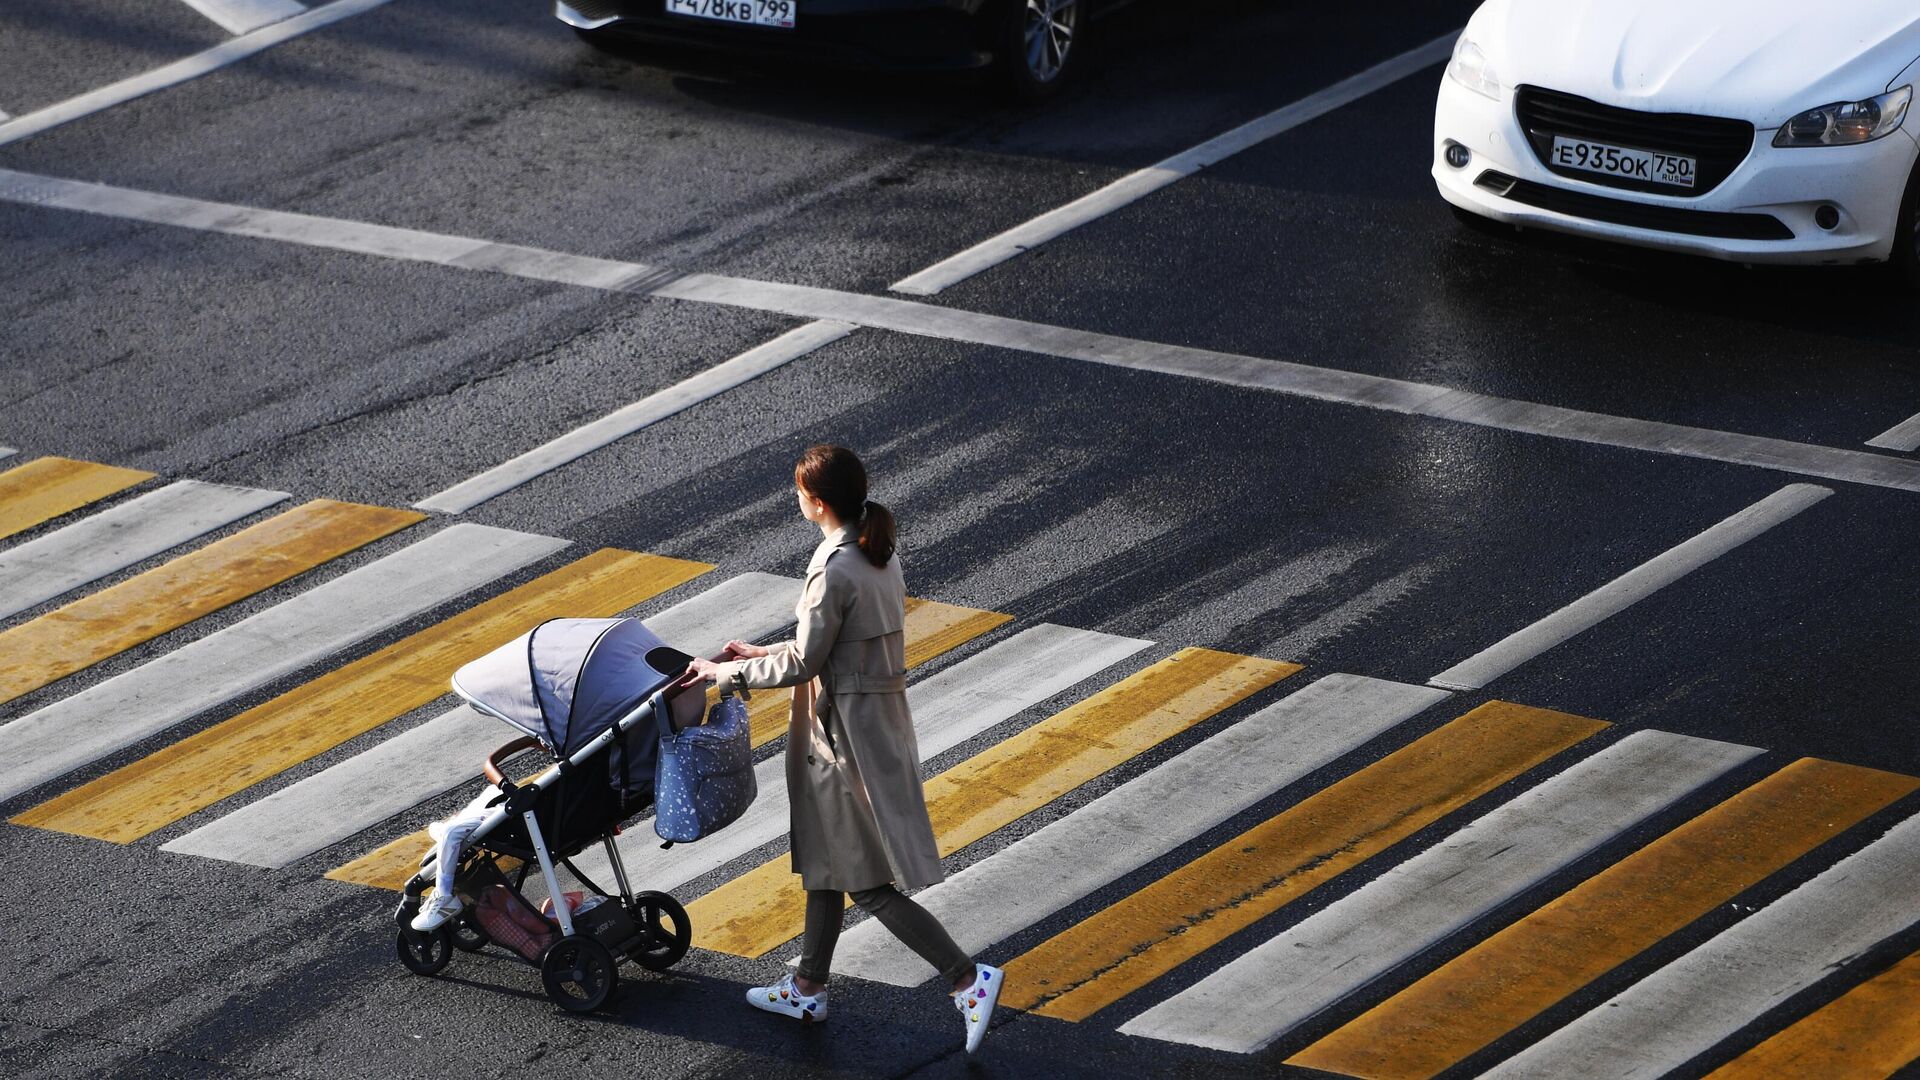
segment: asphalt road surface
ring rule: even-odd
[[[9,0],[0,21],[0,339],[0,647],[0,1070],[11,1076],[1309,1076],[1916,1075],[1920,853],[1918,463],[1894,432],[1920,408],[1920,307],[1869,271],[1760,271],[1460,225],[1428,179],[1433,86],[1471,3],[1144,2],[1098,24],[1084,79],[1047,107],[1011,109],[971,83],[589,48],[533,0],[339,0],[334,4]],[[664,975],[629,966],[612,1004],[583,1017],[553,1007],[533,969],[492,948],[423,979],[395,960],[392,892],[340,870],[471,798],[479,781],[416,737],[411,759],[383,745],[448,713],[447,669],[551,614],[675,613],[679,626],[771,638],[817,537],[791,510],[791,459],[818,440],[858,447],[898,520],[916,616],[922,740],[951,880],[922,895],[1018,996],[973,1060],[937,979],[902,967],[871,927],[848,929],[830,1023],[811,1029],[745,1008],[744,988],[776,978],[797,949],[747,873],[785,854],[777,829],[658,881],[694,907],[694,951]],[[135,96],[112,87],[193,57],[221,59]],[[639,824],[626,837],[639,885],[663,863]],[[603,578],[575,564],[605,548],[648,555]],[[237,37],[198,6],[265,25]]]

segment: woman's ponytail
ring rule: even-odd
[[[882,504],[866,500],[860,528],[859,546],[870,562],[876,567],[884,567],[892,557],[896,548],[895,521],[890,510]]]
[[[824,444],[808,448],[796,463],[794,473],[796,485],[831,508],[843,524],[858,528],[858,546],[874,567],[885,567],[896,551],[896,523],[893,514],[884,505],[867,500],[867,475],[863,464],[853,451],[843,446]]]

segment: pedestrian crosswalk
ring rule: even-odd
[[[1462,702],[1449,690],[1336,672],[1298,680],[1299,664],[1018,619],[1012,615],[916,597],[907,616],[909,697],[937,841],[957,869],[918,896],[966,949],[1008,970],[1003,1004],[1032,1016],[1363,1077],[1430,1077],[1467,1067],[1500,1077],[1661,1076],[1719,1048],[1717,1077],[1886,1075],[1920,1057],[1920,958],[1847,976],[1856,959],[1914,929],[1913,883],[1920,880],[1920,779],[1826,760],[1770,761],[1767,751],[1497,700]],[[426,849],[424,804],[476,781],[479,758],[515,734],[447,695],[452,669],[548,617],[636,614],[677,647],[712,655],[731,637],[767,641],[791,627],[799,579],[613,548],[565,556],[566,540],[321,499],[262,517],[289,495],[178,479],[45,457],[0,473],[0,705],[26,696],[27,711],[0,722],[0,799],[35,793],[11,823],[199,858],[398,889]],[[630,825],[620,844],[639,886],[677,892],[688,905],[698,948],[785,960],[801,928],[801,896],[783,853],[788,811],[781,751],[789,695],[770,691],[750,701],[761,796],[740,821],[702,842],[659,850],[645,821]],[[1585,1012],[1541,1033],[1537,1020],[1790,867],[1812,876]],[[842,936],[835,971],[901,987],[932,980],[926,965],[869,918]],[[63,679],[141,646],[161,654],[63,697]],[[210,722],[102,775],[64,779],[204,716]],[[242,600],[259,609],[229,626],[197,634],[200,619]],[[323,667],[256,705],[241,700],[320,663]],[[1830,840],[1877,828],[1852,854],[1829,855]],[[404,637],[361,656],[364,642],[406,624]],[[590,850],[577,864],[604,881],[605,854]],[[1763,1016],[1771,1026],[1730,1049],[1726,1041]],[[1539,898],[1578,866],[1586,879]],[[345,573],[330,564],[367,547]]]

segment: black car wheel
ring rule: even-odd
[[[1916,164],[1902,201],[1896,228],[1895,244],[1889,263],[1889,268],[1898,285],[1911,289],[1920,289],[1920,162]]]
[[[684,957],[690,945],[691,935],[690,921],[683,907],[672,896],[658,892],[643,892],[636,895],[629,912],[639,930],[640,942],[627,952],[627,958],[651,971],[664,971]]]
[[[1057,93],[1080,67],[1090,6],[1089,0],[1007,0],[1001,5],[995,53],[1003,86],[1017,101],[1038,102]]]
[[[550,999],[569,1012],[584,1013],[598,1008],[610,998],[617,982],[616,962],[608,950],[592,938],[577,935],[564,938],[552,945],[542,957],[541,970],[543,983]]]
[[[432,931],[420,932],[405,927],[397,932],[396,949],[399,959],[408,970],[418,975],[433,975],[445,968],[451,960],[452,948],[452,935],[445,924]]]

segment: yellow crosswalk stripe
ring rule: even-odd
[[[0,703],[6,702],[181,626],[424,519],[419,512],[316,499],[144,573],[0,633]]]
[[[1012,615],[957,606],[910,597],[906,602],[905,642],[906,666],[912,668],[953,649],[1011,620]],[[752,745],[756,748],[787,732],[792,690],[754,692],[748,704],[748,714],[752,735]]]
[[[1190,647],[1003,741],[926,782],[925,788],[929,813],[942,855],[957,851],[1212,715],[1300,670],[1299,665]],[[759,956],[799,934],[804,918],[804,897],[783,855],[762,865],[688,905],[696,943],[704,948],[745,956]]]
[[[1481,706],[1315,794],[1023,954],[1008,964],[1002,1004],[1068,1020],[1083,1020],[1334,877],[1606,727],[1604,722],[1495,700]]]
[[[1815,759],[1802,759],[1761,780],[1570,890],[1289,1059],[1289,1063],[1370,1078],[1430,1077],[1454,1065],[1608,971],[1779,870],[1824,841],[1920,787],[1916,778]]]
[[[418,870],[421,859],[433,843],[428,833],[423,829],[396,839],[328,872],[324,876],[329,879],[396,891],[400,891]]]
[[[1914,953],[1709,1075],[1706,1080],[1884,1080],[1909,1065],[1920,1063],[1920,953]]]
[[[153,473],[58,457],[44,457],[0,473],[0,540],[8,537],[152,478]]]
[[[606,548],[514,589],[15,817],[16,823],[122,843],[134,840],[450,692],[448,682],[455,668],[550,618],[610,616],[712,569],[710,565]]]

